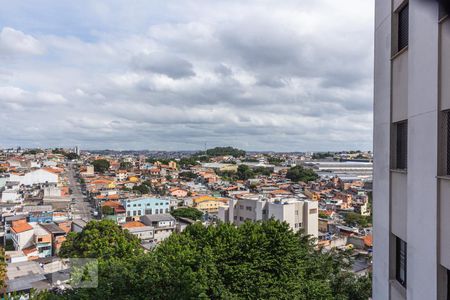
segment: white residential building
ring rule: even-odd
[[[374,215],[373,300],[416,299],[420,300],[449,299],[450,270],[450,158],[450,20],[437,1],[405,0],[377,0],[375,12],[374,129],[374,166],[373,201]]]
[[[257,195],[251,195],[240,199],[230,199],[228,206],[220,206],[218,216],[221,221],[233,223],[239,225],[247,221],[252,221],[267,220],[271,218],[288,223],[294,232],[301,230],[308,234],[318,238],[318,202],[294,198],[274,199],[264,199]]]

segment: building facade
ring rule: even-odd
[[[147,215],[158,214],[162,214],[169,213],[170,208],[169,207],[169,200],[165,199],[157,198],[140,198],[136,199],[130,199],[122,200],[122,205],[126,211],[126,217],[135,217]]]
[[[262,199],[258,197],[250,197],[238,199],[230,199],[228,206],[220,206],[218,216],[221,221],[228,222],[238,225],[242,224],[246,221],[252,221],[267,220],[271,218],[288,223],[292,230],[295,232],[302,230],[307,234],[318,237],[318,201],[301,200],[293,198],[279,199]]]
[[[376,0],[375,16],[374,125],[374,183],[373,187],[374,233],[373,300],[396,299],[448,299],[450,260],[450,222],[448,216],[450,209],[450,117],[450,21],[437,1],[405,0]]]

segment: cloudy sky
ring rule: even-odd
[[[205,147],[230,145],[248,150],[302,151],[357,149],[372,149],[372,110],[373,0],[240,0],[91,0],[46,0],[14,1],[0,0],[0,147],[20,146],[33,147],[80,145],[82,149],[105,149],[197,150]]]

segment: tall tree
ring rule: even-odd
[[[286,176],[289,180],[290,179],[295,182],[302,181],[304,182],[313,181],[319,178],[319,177],[314,171],[314,170],[300,166],[295,166],[291,168],[287,172]]]
[[[110,164],[108,160],[104,159],[96,159],[98,160],[94,160],[92,164],[94,167],[95,172],[98,172],[103,173],[108,170],[109,170]]]
[[[68,235],[66,240],[63,244],[60,251],[60,256],[70,258],[70,257],[81,258],[97,258],[105,260],[113,258],[125,258],[134,256],[140,254],[142,251],[139,239],[127,231],[122,230],[122,228],[110,220],[103,220],[101,221],[92,221],[87,224],[80,233],[73,232]]]
[[[206,227],[196,222],[180,234],[173,234],[152,252],[120,258],[116,255],[109,255],[109,259],[101,259],[99,265],[99,287],[95,289],[81,289],[67,292],[64,299],[252,299],[338,299],[367,300],[371,294],[370,277],[359,277],[350,272],[350,258],[347,253],[339,251],[322,252],[315,249],[309,237],[294,233],[287,224],[272,220],[264,222],[248,222],[238,227],[231,224],[222,224]],[[112,242],[108,247],[116,248]]]

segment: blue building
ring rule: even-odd
[[[27,212],[28,214],[28,222],[47,223],[51,223],[53,220],[53,209],[51,205],[41,205],[37,206],[34,205],[30,206],[24,206],[23,208],[23,212]]]
[[[130,199],[122,200],[122,206],[125,208],[127,217],[134,217],[138,216],[160,214],[169,213],[169,200],[165,199],[157,198],[138,198],[136,199]]]

